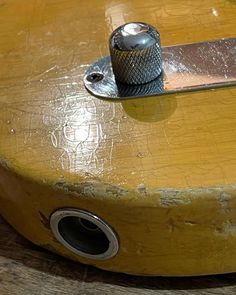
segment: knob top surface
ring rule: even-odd
[[[116,29],[112,34],[110,40],[110,46],[114,49],[125,51],[138,51],[152,46],[156,43],[159,36],[159,35],[155,29],[151,26],[147,24],[139,22],[131,22],[133,23],[128,23],[121,26]]]

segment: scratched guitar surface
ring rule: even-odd
[[[82,183],[86,181],[96,181],[100,183],[113,185],[124,191],[139,191],[141,195],[150,190],[165,189],[193,189],[216,187],[234,187],[236,181],[236,87],[145,99],[131,100],[123,102],[112,102],[96,98],[87,92],[82,83],[84,73],[88,66],[97,59],[108,54],[107,41],[111,32],[118,26],[129,21],[143,21],[157,27],[161,35],[162,46],[203,41],[236,36],[236,2],[232,0],[192,1],[181,0],[115,1],[69,0],[65,1],[53,0],[48,1],[0,0],[0,159],[1,165],[13,170],[19,175],[42,185],[72,183]],[[5,197],[1,196],[2,214],[5,215],[11,204],[17,203],[16,209],[20,211],[17,197],[12,197],[9,202],[7,190],[11,190],[11,184],[7,183]],[[14,226],[20,223],[15,214],[10,214],[10,221]],[[32,231],[27,235],[31,239],[37,230],[32,223]],[[235,237],[234,222],[229,229],[230,235]],[[30,196],[24,204],[24,208],[30,207]],[[33,200],[35,208],[43,198]],[[21,231],[27,230],[27,225],[20,224]],[[30,211],[24,210],[24,215],[27,219]]]
[[[236,183],[236,89],[225,89],[214,91],[165,97],[114,103],[100,100],[88,94],[83,85],[82,78],[88,64],[101,57],[108,54],[107,39],[114,28],[132,19],[150,23],[158,28],[162,37],[162,44],[167,45],[194,42],[227,37],[234,37],[236,33],[236,3],[232,1],[146,1],[79,1],[24,1],[1,1],[0,52],[0,106],[1,133],[0,153],[14,165],[25,173],[37,177],[49,177],[58,178],[64,173],[75,174],[79,179],[95,177],[105,182],[113,183],[132,188],[144,183],[147,188],[210,186]]]

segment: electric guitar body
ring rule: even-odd
[[[194,43],[236,37],[236,2],[232,0],[192,1],[176,0],[154,1],[116,1],[94,0],[42,1],[11,0],[0,3],[0,214],[20,233],[34,243],[73,260],[108,270],[133,274],[177,276],[215,274],[236,271],[236,86],[142,98],[112,101],[98,98],[87,91],[83,82],[85,72],[94,61],[109,54],[108,39],[113,30],[127,22],[136,21],[148,23],[157,28],[160,33],[162,46]]]

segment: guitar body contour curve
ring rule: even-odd
[[[87,92],[83,84],[83,78],[87,68],[96,60],[108,54],[108,37],[116,27],[133,20],[149,23],[160,30],[162,46],[236,37],[236,2],[227,0],[197,1],[170,0],[162,1],[78,1],[37,1],[15,0],[4,3],[0,8],[3,21],[0,30],[0,197],[0,214],[20,233],[34,243],[73,260],[108,270],[133,274],[177,276],[215,274],[236,271],[236,87],[231,87],[113,102],[100,99]]]

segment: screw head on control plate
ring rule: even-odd
[[[145,23],[139,22],[131,22],[123,25],[117,28],[112,34],[109,41],[109,46],[113,71],[117,81],[127,84],[136,85],[143,84],[152,81],[160,75],[162,70],[162,64],[160,40],[160,35],[154,27]]]

